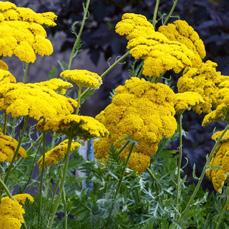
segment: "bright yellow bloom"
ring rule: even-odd
[[[209,61],[205,62],[207,63],[203,63],[197,68],[190,68],[183,76],[179,78],[177,85],[179,93],[180,92],[187,92],[187,91],[200,93],[199,94],[204,98],[204,103],[199,104],[194,107],[194,111],[198,113],[198,114],[211,112],[217,106],[218,100],[217,96],[219,88],[219,85],[222,81],[222,76],[219,71],[217,73],[216,68],[217,64],[213,62]]]
[[[65,156],[67,152],[68,144],[68,140],[65,140],[47,152],[45,153],[44,160],[44,165],[45,167],[58,164]],[[73,141],[71,145],[71,152],[79,148],[80,147],[80,143],[79,142],[75,142]],[[38,161],[38,164],[41,169],[42,167],[43,161],[43,157],[42,155]]]
[[[101,137],[108,135],[108,132],[104,125],[95,119],[91,117],[87,116],[84,116],[72,114],[71,115],[61,116],[57,116],[56,118],[50,119],[46,121],[41,120],[38,124],[38,128],[42,130],[43,131],[53,131],[63,133],[67,135],[76,136],[77,136],[83,139],[87,139]]]
[[[5,135],[1,133],[0,134],[0,162],[4,162],[6,161],[11,162],[15,154],[18,144],[17,140],[9,136]],[[18,152],[18,156],[19,155],[24,158],[27,156],[25,149],[22,147],[20,147]]]
[[[206,173],[210,180],[212,181],[214,188],[216,191],[221,193],[225,182],[229,174],[229,142],[227,138],[227,140],[223,139],[223,140],[220,144],[220,146],[214,156],[210,162],[210,167],[207,171]],[[222,133],[217,133],[213,135],[213,139],[218,138],[217,136],[221,135],[223,133],[221,132]],[[227,131],[226,135],[228,138],[229,132],[229,131]]]
[[[18,202],[17,200],[12,199],[8,197],[3,197],[0,202],[0,228],[5,229],[11,228],[14,229],[20,229],[22,224],[24,221],[23,214],[24,216],[25,212],[23,208]]]
[[[108,137],[95,142],[95,154],[98,159],[106,160],[108,156],[110,145],[113,144],[116,148],[120,148],[125,142],[126,137],[128,136],[137,142],[133,154],[132,158],[138,158],[139,162],[139,168],[131,158],[129,166],[139,172],[143,171],[149,166],[150,157],[156,153],[159,143],[163,137],[168,138],[172,136],[175,132],[177,125],[175,118],[174,119],[175,111],[174,106],[175,94],[167,85],[159,83],[152,83],[136,77],[132,77],[131,79],[126,81],[125,85],[117,87],[115,90],[115,94],[112,99],[112,103],[105,108],[96,118],[106,126],[111,134]],[[123,155],[127,155],[127,151],[124,151]]]
[[[195,92],[185,92],[183,93],[177,93],[175,99],[175,108],[176,112],[182,112],[186,110],[191,110],[193,106],[199,105],[203,103],[204,103],[204,101],[201,95]]]
[[[121,21],[116,25],[116,32],[121,35],[125,35],[129,41],[127,47],[130,51],[130,54],[136,59],[143,59],[143,75],[150,77],[159,77],[167,71],[172,70],[176,73],[180,72],[186,67],[197,66],[201,64],[201,59],[199,55],[181,42],[169,40],[165,35],[159,32],[155,32],[153,26],[147,20],[143,15],[135,14],[124,14]]]
[[[47,36],[46,32],[43,26],[55,26],[56,15],[52,12],[42,13],[35,13],[32,9],[20,7],[8,2],[0,2],[0,32],[1,36],[0,41],[0,56],[4,56],[10,57],[14,55],[18,57],[22,61],[29,63],[33,63],[36,59],[36,53],[42,56],[47,55],[51,55],[53,52],[53,47],[50,41],[46,38]]]
[[[19,194],[13,195],[13,199],[17,200],[18,202],[19,203],[23,205],[27,200],[32,203],[34,202],[34,200],[33,196],[29,195],[31,194],[24,193],[23,194]]]
[[[16,83],[16,79],[8,70],[0,69],[0,84],[12,83]]]
[[[117,33],[122,36],[126,36],[128,40],[133,38],[137,35],[139,35],[145,33],[147,33],[146,34],[154,31],[154,27],[153,26],[146,18],[146,17],[140,14],[129,13],[125,13],[124,15],[123,13],[122,20],[119,22],[118,22],[115,28],[116,33]]]
[[[6,111],[7,114],[11,114],[14,117],[27,116],[36,120],[45,119],[54,119],[59,116],[67,115],[73,113],[77,106],[77,102],[72,99],[56,93],[56,92],[49,88],[45,86],[41,86],[34,84],[30,84],[18,83],[14,84],[10,83],[0,87],[0,104],[1,109]]]
[[[216,141],[221,135],[222,135],[223,131],[219,131],[215,132],[212,136],[212,139]],[[221,142],[229,141],[229,131],[226,131],[224,134],[223,139],[222,137]]]
[[[36,83],[32,84],[34,85],[43,86],[41,87],[46,87],[55,91],[58,93],[63,95],[66,94],[67,89],[71,88],[74,86],[71,83],[64,81],[58,78],[54,78],[49,80]]]
[[[0,69],[4,70],[8,70],[8,66],[7,63],[1,60],[0,61]]]
[[[62,72],[60,76],[65,79],[81,87],[91,88],[93,89],[97,89],[101,86],[102,82],[102,80],[100,76],[96,73],[90,71],[84,70],[80,70],[74,69],[76,70],[66,70]]]
[[[172,23],[170,23],[167,25],[163,25],[159,27],[158,31],[165,35],[168,39],[173,41],[177,41],[185,45],[190,49],[199,54],[199,55],[202,59],[206,56],[206,52],[205,47],[203,42],[200,38],[198,34],[186,21],[182,20],[177,20]]]

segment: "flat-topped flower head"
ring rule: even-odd
[[[195,92],[185,92],[183,93],[177,93],[175,97],[175,108],[176,112],[181,113],[185,111],[186,110],[191,110],[193,107],[202,103],[204,103],[204,101],[201,95]]]
[[[198,34],[186,21],[182,20],[177,20],[172,23],[170,23],[167,25],[163,25],[159,27],[158,31],[165,35],[167,38],[173,41],[177,41],[185,45],[190,49],[197,53],[202,59],[206,56],[206,52],[205,47],[203,42],[200,38]]]
[[[175,98],[175,93],[167,85],[160,83],[152,83],[143,79],[140,79],[136,77],[132,77],[129,81],[128,79],[123,86],[118,86],[115,91],[111,104],[106,107],[103,111],[95,117],[106,126],[110,133],[108,137],[99,140],[95,142],[95,154],[96,158],[105,161],[109,156],[109,149],[112,144],[117,149],[122,147],[126,140],[125,140],[127,136],[137,142],[129,162],[128,166],[138,172],[142,172],[146,170],[149,165],[151,156],[155,154],[158,148],[158,145],[163,138],[168,138],[172,137],[176,130],[177,126],[176,119],[174,118],[175,114],[174,104]],[[126,150],[120,155],[123,160],[128,154],[128,150]]]
[[[5,135],[2,133],[0,133],[0,162],[6,162],[4,161],[11,162],[14,157],[18,145],[18,141],[10,136]],[[22,147],[20,147],[18,153],[18,155],[24,158],[27,156],[25,149]]]
[[[49,88],[50,89],[51,89],[60,94],[65,95],[68,89],[73,87],[74,86],[70,83],[58,78],[54,78],[49,80],[36,83],[33,84],[36,85]]]
[[[116,28],[116,32],[121,35],[125,35],[128,41],[127,47],[129,50],[131,55],[136,59],[143,59],[143,69],[142,74],[148,77],[160,77],[168,71],[172,70],[176,73],[180,73],[184,68],[189,67],[196,66],[200,65],[202,61],[199,53],[185,45],[184,43],[174,40],[170,39],[160,32],[155,31],[152,25],[143,15],[135,14],[124,14],[121,21],[117,23]]]
[[[16,79],[12,74],[12,73],[5,69],[0,69],[0,84],[12,83],[16,83]]]
[[[58,117],[45,121],[41,120],[38,124],[38,128],[44,131],[52,131],[62,133],[67,135],[68,136],[78,136],[79,138],[86,139],[104,137],[108,135],[108,131],[104,125],[92,117],[88,116],[84,116],[72,114],[70,115],[62,116]]]
[[[27,116],[35,120],[46,119],[55,119],[56,117],[70,114],[74,112],[77,106],[77,102],[74,100],[65,96],[59,94],[54,91],[46,86],[36,85],[38,84],[11,83],[7,83],[4,87],[0,87],[0,106],[1,110],[5,110],[6,114],[10,114],[14,117],[18,117]]]
[[[229,140],[228,135],[229,137],[229,131],[227,131],[224,136],[217,151],[214,156],[211,160],[210,163],[210,167],[207,171],[206,174],[213,184],[213,186],[216,191],[221,193],[225,182],[227,179],[229,175]],[[217,132],[211,137],[215,140],[219,138],[220,135],[221,137],[222,131],[219,132]]]
[[[49,166],[58,164],[65,156],[67,152],[68,144],[68,140],[64,140],[59,144],[45,153],[44,158],[44,166],[47,167]],[[75,141],[74,140],[71,144],[71,147],[70,152],[74,151],[80,147],[80,143]],[[40,168],[42,168],[43,162],[43,157],[42,155],[38,161],[38,164]]]
[[[74,70],[66,70],[62,72],[61,72],[60,76],[65,79],[75,84],[80,87],[90,88],[93,89],[97,89],[101,86],[102,82],[102,78],[96,73],[86,70],[80,70],[76,69]]]
[[[144,15],[131,13],[124,13],[121,20],[116,25],[115,29],[116,33],[117,33],[122,36],[126,36],[126,37],[128,40],[140,35],[144,33],[149,34],[149,33],[154,31],[154,27],[153,26],[147,19]]]
[[[52,44],[48,38],[45,30],[43,26],[54,26],[56,25],[55,21],[57,17],[54,13],[50,12],[42,13],[37,13],[32,10],[28,8],[18,7],[16,5],[9,2],[0,2],[0,32],[1,36],[0,41],[0,56],[6,57],[10,57],[14,55],[24,62],[29,63],[34,63],[36,59],[36,54],[43,56],[50,56],[53,52],[53,48]]]
[[[25,193],[21,193],[23,194],[16,194],[11,197],[19,202],[18,203],[22,204],[23,205],[25,204],[27,200],[31,203],[35,202],[34,201],[34,199],[32,195]]]
[[[4,70],[8,70],[8,66],[7,63],[2,60],[0,60],[0,69]]]
[[[8,197],[3,197],[0,201],[0,228],[7,228],[20,229],[22,224],[24,223],[24,219],[23,214],[24,216],[25,212],[23,208],[19,203],[18,201],[12,198],[12,199]]]
[[[193,108],[194,111],[199,114],[204,113],[208,113],[212,111],[212,110],[216,108],[218,101],[217,96],[219,88],[219,85],[222,81],[222,77],[221,73],[216,71],[217,64],[211,61],[205,61],[207,62],[201,64],[197,69],[197,67],[188,69],[179,79],[177,85],[179,93],[183,92],[187,92],[187,91],[199,93],[203,98],[204,99],[204,103],[198,104]]]

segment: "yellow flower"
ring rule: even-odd
[[[127,48],[130,50],[130,54],[136,59],[143,59],[143,75],[150,77],[159,77],[167,71],[172,70],[176,73],[181,72],[184,68],[193,66],[197,66],[201,64],[201,59],[199,55],[191,49],[181,42],[169,40],[163,33],[156,32],[151,24],[143,15],[135,14],[124,14],[121,21],[116,25],[116,32],[121,35],[125,35],[128,40]]]
[[[154,31],[154,27],[153,26],[146,18],[146,17],[140,14],[129,13],[125,13],[124,15],[123,13],[122,20],[116,24],[115,32],[122,36],[126,35],[127,39],[131,39],[135,37],[137,32],[138,37],[141,34],[146,33],[146,34]]]
[[[8,70],[8,66],[7,63],[1,60],[0,61],[0,69],[4,70]]]
[[[77,106],[77,102],[75,100],[66,97],[57,93],[48,87],[34,84],[30,84],[18,83],[14,84],[10,83],[3,86],[5,87],[0,87],[0,93],[1,109],[6,111],[7,114],[11,114],[14,118],[15,117],[27,116],[36,120],[45,119],[54,119],[59,116],[67,115],[73,113]]]
[[[137,172],[140,173],[144,172],[149,166],[150,164],[150,157],[141,153],[136,152],[132,152],[128,162],[128,167]],[[129,152],[126,151],[119,156],[125,161]]]
[[[36,83],[34,83],[34,85],[43,86],[41,87],[46,87],[55,91],[58,93],[63,95],[66,94],[67,89],[71,88],[72,87],[74,86],[70,83],[62,80],[58,78],[54,78],[49,80]]]
[[[177,93],[175,99],[175,108],[176,112],[182,112],[186,110],[190,110],[195,106],[204,103],[204,101],[201,95],[195,92],[185,92],[183,93]]]
[[[18,144],[17,140],[9,136],[5,135],[1,133],[0,134],[0,162],[4,162],[6,161],[11,162],[13,158],[17,148]],[[27,155],[25,149],[22,147],[20,147],[18,152],[21,157],[25,158]]]
[[[3,197],[0,202],[0,228],[6,229],[11,228],[16,229],[20,229],[22,224],[24,221],[23,214],[24,216],[25,212],[23,208],[18,202],[17,200],[12,199],[8,197]]]
[[[14,55],[18,57],[22,61],[29,63],[33,63],[36,59],[36,53],[42,56],[47,55],[51,55],[53,52],[53,47],[50,41],[46,38],[47,36],[46,32],[43,26],[55,26],[56,15],[51,12],[41,13],[37,13],[32,10],[28,8],[18,7],[14,4],[7,2],[0,2],[0,31],[1,35],[0,42],[0,56],[6,56],[10,57]]]
[[[16,83],[16,79],[8,70],[0,69],[0,84],[12,83]]]
[[[159,27],[158,31],[165,35],[168,39],[173,41],[177,41],[185,45],[190,49],[199,54],[199,56],[203,59],[206,55],[205,47],[203,42],[200,38],[198,34],[186,21],[182,20],[177,20],[172,23],[170,23],[167,25],[163,25]]]
[[[193,110],[199,114],[204,113],[208,113],[212,111],[212,110],[216,108],[218,101],[217,96],[219,88],[219,85],[222,81],[222,76],[219,71],[217,73],[216,68],[217,64],[213,62],[209,61],[205,62],[207,63],[203,63],[197,68],[190,68],[183,76],[179,78],[177,85],[179,93],[180,92],[187,92],[187,91],[199,93],[203,98],[204,99],[204,103],[199,104],[194,107]]]
[[[210,167],[207,171],[206,174],[212,182],[215,190],[221,193],[225,182],[229,174],[229,143],[228,139],[229,131],[227,131],[225,137],[226,135],[226,137],[220,144],[220,146],[214,156],[210,162]],[[213,135],[213,139],[216,139],[222,132],[218,133],[216,133]]]
[[[106,126],[110,133],[108,137],[95,142],[95,154],[96,158],[104,160],[108,159],[109,149],[112,144],[117,148],[122,147],[126,140],[127,135],[137,143],[133,151],[133,155],[130,160],[129,166],[139,172],[143,172],[147,167],[149,165],[150,157],[156,153],[159,143],[163,137],[168,138],[174,135],[177,125],[175,117],[174,119],[175,111],[174,106],[175,94],[167,85],[159,83],[152,83],[143,79],[140,79],[136,77],[132,77],[131,79],[126,81],[125,85],[117,87],[114,95],[112,99],[112,103],[105,108],[101,113],[95,117]],[[122,155],[127,155],[129,151],[124,151]]]
[[[66,70],[62,72],[60,76],[65,79],[81,87],[91,88],[93,89],[97,89],[101,86],[102,82],[102,80],[100,76],[96,73],[90,71],[84,70],[80,70],[74,69],[76,70]]]
[[[22,194],[17,194],[12,196],[12,198],[18,202],[18,203],[24,205],[27,200],[32,203],[34,202],[34,200],[33,196],[29,195],[31,194],[24,193]]]
[[[45,167],[58,164],[65,156],[67,152],[68,142],[68,140],[64,140],[58,145],[53,148],[52,149],[45,153],[44,159],[44,163]],[[73,141],[71,145],[71,152],[79,148],[80,147],[80,143],[79,142],[75,142]],[[42,155],[38,161],[38,164],[41,169],[42,167],[43,161],[43,157]]]
[[[76,136],[81,137],[79,138],[85,139],[101,137],[108,135],[108,132],[104,125],[95,119],[91,117],[87,116],[83,116],[72,114],[71,115],[61,116],[51,119],[45,121],[41,120],[38,124],[38,128],[42,130],[43,131],[53,131],[63,133],[67,135]]]

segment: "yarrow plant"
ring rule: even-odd
[[[47,38],[46,27],[56,25],[57,14],[50,12],[38,13],[29,8],[19,7],[10,2],[0,2],[0,88],[1,131],[0,138],[0,229],[35,228],[212,228],[224,228],[228,227],[229,191],[228,181],[229,169],[229,78],[217,70],[217,63],[206,59],[206,50],[203,42],[196,31],[185,20],[170,21],[177,2],[175,0],[171,9],[164,20],[159,20],[157,15],[160,1],[156,1],[152,23],[144,15],[126,12],[115,26],[116,33],[127,38],[127,52],[119,58],[101,75],[85,69],[72,69],[74,59],[80,50],[81,36],[88,16],[90,0],[86,0],[83,6],[83,18],[70,55],[68,63],[61,63],[62,70],[58,77],[46,81],[29,83],[29,65],[36,61],[37,55],[48,56],[54,52],[51,41]],[[216,144],[206,158],[206,162],[199,177],[194,174],[195,185],[188,184],[182,165],[183,147],[183,114],[189,110],[203,115],[203,126],[219,120],[225,123],[225,129],[216,131],[211,135]],[[114,91],[111,103],[95,117],[81,115],[81,105],[102,85],[104,77],[108,75],[117,64],[131,56],[135,61],[132,73],[123,85],[119,85]],[[10,70],[4,58],[14,56],[23,62],[24,70],[23,82],[19,82]],[[205,176],[212,182],[215,192],[210,193],[200,187]],[[180,145],[176,151],[169,150],[168,144],[178,137]],[[84,149],[86,156],[95,155],[95,159],[81,157],[79,152]],[[176,84],[175,88],[170,85],[173,80]],[[173,79],[174,74],[178,80]]]

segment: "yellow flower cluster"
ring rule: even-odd
[[[0,69],[7,70],[8,70],[8,66],[7,63],[2,60],[0,60]]]
[[[174,105],[175,93],[167,85],[159,83],[152,83],[136,77],[133,77],[129,80],[127,80],[124,86],[120,86],[116,88],[111,104],[104,109],[96,118],[104,124],[108,128],[110,135],[106,138],[101,139],[95,143],[95,154],[98,159],[105,159],[108,157],[110,144],[112,144],[117,148],[121,147],[125,142],[125,138],[129,136],[138,143],[135,148],[130,158],[129,167],[139,172],[144,172],[149,165],[151,156],[156,153],[159,143],[163,137],[168,138],[174,134],[177,127],[176,121],[174,117],[175,113]],[[124,151],[120,156],[124,158],[127,156],[128,152]]]
[[[16,79],[8,70],[2,69],[0,67],[0,86],[1,84],[10,83],[16,83]]]
[[[69,136],[77,136],[83,139],[88,139],[92,138],[105,137],[108,133],[108,132],[104,125],[95,119],[91,117],[72,114],[63,116],[60,115],[55,117],[51,119],[39,121],[38,126],[38,128],[42,130],[43,131],[52,131],[59,132],[65,134]]]
[[[45,153],[44,160],[44,165],[45,167],[58,164],[58,162],[62,160],[65,156],[67,151],[68,144],[68,140],[64,140],[58,145],[53,148],[47,152]],[[80,143],[78,142],[72,142],[71,147],[71,152],[79,148],[80,147]],[[38,164],[41,169],[42,167],[43,161],[43,157],[42,155],[38,161]]]
[[[210,162],[210,169],[207,170],[206,174],[212,182],[215,190],[221,193],[225,182],[229,174],[229,131],[227,131],[221,143],[220,142],[220,146],[214,156]],[[221,132],[214,134],[212,138],[215,140],[223,133]]]
[[[70,83],[57,78],[54,78],[46,81],[44,81],[37,83],[32,84],[32,85],[36,85],[49,88],[62,95],[66,94],[66,92],[68,89],[73,87],[74,86]]]
[[[19,194],[13,195],[13,199],[14,199],[19,203],[23,205],[27,200],[32,203],[34,202],[34,200],[33,196],[29,195],[31,194],[23,193],[25,194]]]
[[[173,41],[177,41],[185,45],[190,49],[199,55],[202,59],[206,56],[206,52],[205,47],[203,42],[200,38],[198,34],[186,21],[182,20],[177,20],[172,23],[170,23],[167,25],[163,25],[159,27],[158,31],[165,35],[168,39]]]
[[[74,100],[58,94],[54,91],[46,86],[42,86],[34,84],[14,83],[9,83],[4,85],[4,87],[0,87],[0,109],[5,110],[7,114],[11,114],[14,117],[27,116],[36,120],[40,120],[41,118],[46,119],[53,119],[61,115],[67,115],[73,113],[78,103]]]
[[[189,110],[198,105],[200,105],[204,103],[204,101],[201,95],[195,92],[188,92],[190,91],[182,93],[177,93],[175,97],[175,109],[177,113],[181,113],[186,110]]]
[[[228,84],[229,77],[224,76],[224,82],[222,82],[219,86],[219,87],[218,91],[216,95],[217,103],[215,110],[212,111],[204,117],[203,124],[204,125],[209,124],[207,123],[213,122],[219,120],[225,121],[229,122],[229,82]]]
[[[18,194],[16,195],[15,195],[11,198],[7,197],[3,197],[0,201],[0,228],[3,229],[20,229],[24,221],[23,214],[24,216],[25,212],[21,204],[24,204],[27,198],[30,202],[33,202],[34,201],[32,196],[28,194]]]
[[[65,79],[81,87],[91,88],[93,89],[97,89],[101,86],[102,82],[102,78],[96,73],[86,70],[80,70],[76,69],[74,70],[66,70],[62,72],[60,76]]]
[[[147,20],[144,16],[137,14],[130,14],[128,13],[123,15],[122,19],[116,26],[116,32],[121,35],[125,35],[129,41],[127,47],[130,51],[130,54],[136,59],[144,59],[143,69],[142,73],[146,76],[153,77],[159,77],[167,71],[172,70],[176,73],[180,72],[186,67],[197,66],[201,63],[201,59],[199,55],[191,49],[181,42],[175,41],[169,39],[163,34],[159,32],[154,31],[153,27]]]
[[[219,88],[219,86],[222,81],[223,75],[222,77],[221,73],[216,71],[217,64],[211,61],[205,61],[207,62],[201,64],[198,68],[191,68],[183,75],[179,79],[177,85],[179,93],[180,92],[185,92],[189,91],[198,93],[202,96],[204,100],[204,104],[199,104],[194,107],[195,112],[199,114],[204,113],[208,113],[212,111],[217,105],[218,101],[217,100],[217,95]]]
[[[17,140],[9,136],[5,135],[2,133],[0,133],[0,162],[6,162],[4,161],[11,162],[15,154],[18,144]],[[22,147],[20,147],[18,152],[18,156],[19,155],[24,158],[27,156],[25,149]]]
[[[0,41],[0,56],[9,57],[14,55],[18,57],[21,61],[28,63],[33,63],[36,59],[36,53],[42,56],[47,55],[51,55],[53,52],[53,47],[51,43],[47,38],[46,30],[42,26],[55,26],[56,15],[52,12],[40,13],[35,13],[32,9],[28,8],[18,7],[14,4],[9,2],[0,2],[0,32],[1,36]]]

